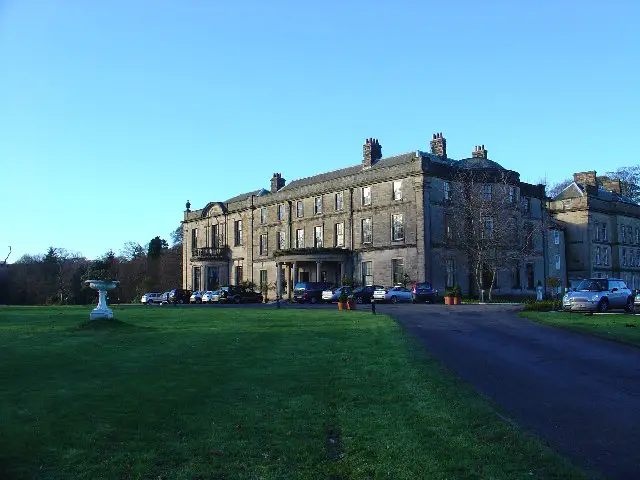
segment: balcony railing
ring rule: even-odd
[[[224,247],[201,247],[192,249],[192,259],[203,259],[224,260],[228,260],[228,254],[229,250],[226,246]]]

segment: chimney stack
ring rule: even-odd
[[[586,172],[580,172],[574,173],[574,182],[582,184],[584,186],[597,186],[597,182],[596,171],[588,171]]]
[[[622,190],[621,179],[611,179],[607,177],[603,177],[598,179],[601,183],[603,189],[614,193],[621,194]]]
[[[363,158],[362,163],[363,169],[369,168],[382,158],[381,146],[378,140],[373,138],[368,138],[363,146]]]
[[[474,150],[472,153],[472,158],[482,158],[487,159],[488,157],[488,153],[484,146],[484,145],[480,146],[475,146]]]
[[[433,137],[430,143],[431,149],[431,153],[445,158],[447,157],[446,146],[446,140],[441,132],[433,134]]]
[[[275,193],[285,186],[286,182],[286,180],[285,179],[281,177],[281,173],[274,173],[272,178],[271,179],[271,193]]]

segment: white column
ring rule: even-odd
[[[279,262],[276,263],[277,269],[276,273],[277,291],[277,296],[279,299],[282,298],[282,287],[281,276],[282,274],[281,263]]]
[[[292,289],[293,291],[292,284],[292,280],[291,276],[292,272],[292,267],[290,263],[286,263],[286,271],[285,276],[286,274],[287,293],[289,298],[291,299],[292,295]]]
[[[338,282],[341,284],[342,282],[343,277],[345,277],[346,273],[345,266],[345,262],[340,262],[340,274]]]
[[[293,265],[293,278],[294,288],[298,281],[298,269],[297,262],[294,262]]]
[[[321,263],[320,261],[316,261],[316,282],[320,282],[321,280]]]

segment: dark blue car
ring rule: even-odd
[[[412,291],[412,303],[423,302],[433,303],[435,296],[434,290],[429,282],[423,282],[421,283],[414,283]]]

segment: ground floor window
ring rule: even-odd
[[[260,270],[260,285],[268,284],[267,283],[267,270]]]
[[[455,263],[453,259],[446,259],[445,263],[446,273],[446,288],[450,288],[454,287],[455,283]]]
[[[363,285],[373,285],[373,273],[372,264],[371,260],[366,262],[362,262],[362,281]]]
[[[207,271],[206,290],[214,290],[218,287],[219,283],[219,275],[218,268],[214,267],[207,267]]]
[[[201,267],[193,267],[193,289],[194,291],[198,291],[200,290],[201,278]]]
[[[529,263],[525,265],[527,266],[526,267],[527,289],[533,290],[535,286],[534,283],[534,271],[533,264]]]
[[[399,285],[403,283],[404,279],[404,259],[392,259],[392,269],[393,285]]]
[[[243,281],[243,267],[240,265],[239,265],[235,267],[235,284],[238,285]]]

